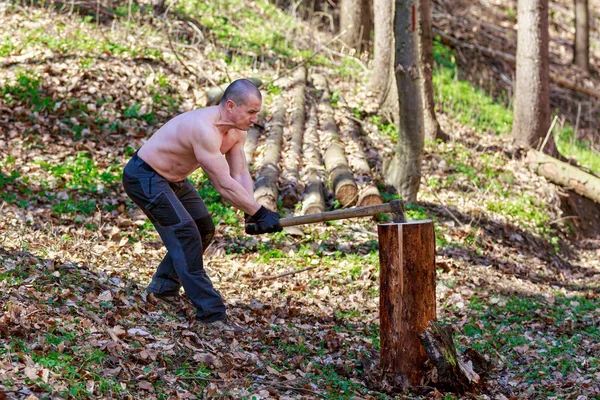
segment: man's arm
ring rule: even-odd
[[[253,188],[254,184],[248,168],[247,163],[243,149],[243,142],[237,142],[226,155],[226,159],[229,165],[231,177],[243,186],[250,196],[254,197],[254,193]]]
[[[261,206],[255,201],[251,191],[252,187],[250,175],[248,174],[250,181],[249,192],[247,187],[232,177],[228,161],[220,152],[218,144],[204,142],[204,144],[194,146],[194,151],[199,164],[215,187],[215,188],[223,197],[228,202],[233,206],[248,214],[253,215],[258,211]]]

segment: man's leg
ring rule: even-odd
[[[173,184],[154,172],[138,157],[134,156],[125,169],[123,176],[123,181],[126,192],[130,197],[146,214],[154,224],[166,247],[173,266],[179,279],[192,302],[197,309],[197,318],[204,322],[216,321],[225,317],[225,306],[219,293],[215,290],[202,265],[202,247],[200,233],[195,221],[172,189],[181,184]],[[167,287],[169,280],[164,280],[162,289],[172,289]]]
[[[202,255],[214,238],[215,228],[213,221],[203,201],[197,191],[189,181],[185,181],[172,185],[175,193],[196,224],[200,234],[202,243]],[[180,281],[173,264],[173,259],[168,251],[159,265],[156,272],[153,276],[151,284],[148,286],[147,291],[161,297],[177,296],[181,285]]]

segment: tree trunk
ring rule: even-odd
[[[380,263],[380,341],[381,369],[384,376],[393,377],[398,376],[410,386],[419,385],[425,373],[426,352],[420,341],[419,336],[436,317],[435,274],[435,244],[434,227],[431,220],[402,223],[391,223],[378,225]]]
[[[589,23],[588,0],[575,0],[575,26],[576,30],[575,34],[574,51],[574,56],[573,63],[575,64],[588,74],[590,70],[589,63]]]
[[[544,138],[549,128],[550,123],[548,49],[549,42],[548,25],[548,0],[518,0],[518,21],[517,54],[514,111],[514,121],[512,131],[512,136],[517,144],[526,147],[537,147]],[[550,136],[547,147],[549,154],[557,154],[554,138]]]
[[[340,31],[344,32],[340,39],[348,46],[355,49],[360,53],[362,41],[366,42],[370,40],[371,24],[371,9],[370,0],[342,0],[340,7]]]
[[[267,126],[268,135],[266,142],[265,151],[261,163],[259,174],[254,186],[254,195],[257,202],[269,209],[277,212],[278,190],[277,182],[280,169],[279,164],[281,153],[281,148],[283,133],[283,128],[285,121],[285,103],[283,97],[279,96],[274,102],[273,107],[272,119]]]
[[[347,207],[356,204],[358,197],[358,189],[346,158],[344,148],[340,142],[339,131],[334,115],[330,100],[330,95],[326,79],[321,75],[317,74],[313,74],[312,79],[314,87],[318,90],[319,104],[319,123],[322,133],[321,141],[321,146],[324,150],[324,158],[325,166],[329,176],[335,196],[343,207]]]
[[[434,90],[432,81],[434,57],[433,56],[433,44],[431,13],[430,0],[421,0],[419,6],[420,34],[420,73],[422,94],[424,102],[424,119],[425,139],[434,140],[439,139],[446,141],[449,137],[442,130],[435,114]]]
[[[434,61],[433,57],[431,12],[429,0],[423,0],[415,11],[415,19],[419,20],[420,25],[419,34],[419,83],[421,87],[424,107],[424,134],[426,139],[447,141],[449,137],[441,128],[436,118],[435,111],[434,91],[432,79]],[[399,103],[398,92],[395,74],[385,70],[378,64],[386,62],[378,59],[392,53],[389,49],[386,53],[381,49],[381,54],[377,54],[377,31],[384,28],[386,21],[376,20],[375,32],[376,50],[374,62],[376,68],[371,83],[371,88],[375,91],[375,85],[382,85],[382,90],[379,98],[383,114],[398,127],[400,126],[399,115]],[[393,38],[387,48],[391,49],[394,43]],[[379,81],[384,79],[388,80],[383,86]],[[381,46],[385,45],[382,40]]]
[[[306,129],[304,136],[303,153],[306,163],[302,175],[305,179],[305,187],[302,204],[302,215],[325,212],[325,206],[323,192],[323,182],[320,173],[323,169],[323,164],[319,144],[317,129],[318,124],[316,107],[314,104],[310,104],[307,116]]]
[[[373,73],[370,80],[369,86],[372,91],[376,92],[380,104],[382,104],[389,90],[390,79],[393,56],[392,50],[394,43],[393,34],[394,36],[393,25],[393,8],[394,4],[393,0],[374,0],[374,14],[375,18],[374,35],[374,62]]]
[[[399,134],[397,152],[385,169],[386,180],[396,188],[398,192],[406,202],[415,202],[420,184],[424,142],[424,115],[423,108],[424,104],[423,93],[420,86],[419,45],[419,19],[416,14],[419,9],[419,0],[396,0],[395,5],[395,72],[399,101]]]
[[[290,144],[290,148],[285,156],[284,163],[285,166],[281,181],[282,203],[285,208],[292,208],[298,201],[299,168],[302,152],[305,118],[305,105],[306,69],[302,67],[295,72],[292,90],[293,92],[293,102],[291,114],[292,131]]]

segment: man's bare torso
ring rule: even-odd
[[[171,181],[176,182],[184,179],[201,166],[198,160],[202,155],[203,148],[201,143],[220,143],[220,154],[227,154],[236,143],[244,140],[244,133],[236,129],[230,129],[223,135],[215,125],[220,120],[219,108],[215,106],[191,111],[180,115],[169,121],[156,132],[138,151],[138,156],[148,164],[159,174]]]

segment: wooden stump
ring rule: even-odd
[[[436,319],[435,279],[435,242],[433,221],[429,220],[399,223],[378,224],[380,263],[380,344],[382,376],[393,378],[400,376],[411,386],[419,385],[425,373],[424,364],[428,357],[418,335],[429,326],[429,322]]]

